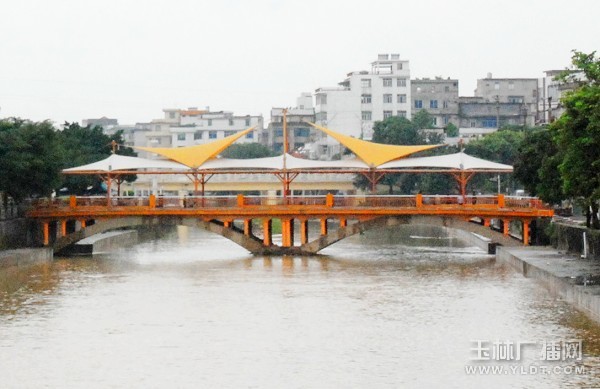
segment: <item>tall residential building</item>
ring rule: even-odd
[[[513,108],[498,123],[497,119],[501,116],[497,114],[489,117],[490,122],[496,121],[496,128],[505,125],[521,125],[534,126],[538,113],[538,80],[534,78],[492,78],[492,74],[489,72],[486,78],[477,80],[477,87],[475,91],[475,97],[481,97],[484,103],[495,105],[506,104],[519,105],[519,111],[515,113]]]
[[[322,87],[315,90],[316,104],[315,109],[316,123],[347,135],[368,140],[372,139],[373,133],[373,123],[397,115],[411,117],[411,86],[409,60],[401,60],[399,54],[379,54],[377,61],[373,62],[370,71],[357,71],[348,73],[346,78],[335,87]]]
[[[82,126],[84,127],[89,126],[94,127],[96,126],[101,127],[105,130],[109,130],[114,127],[119,125],[118,124],[118,120],[109,118],[103,116],[103,117],[96,119],[86,119],[82,120]]]
[[[303,93],[298,97],[296,107],[287,109],[286,117],[287,121],[289,152],[297,151],[301,152],[306,144],[315,140],[315,132],[317,131],[306,122],[315,122],[315,113],[311,93]],[[284,108],[272,108],[271,113],[271,119],[267,129],[263,131],[261,138],[261,143],[271,148],[277,153],[283,153],[283,112]]]
[[[459,103],[458,80],[454,79],[437,77],[433,79],[425,78],[411,80],[412,110],[413,114],[424,109],[433,116],[434,124],[435,128],[445,128],[450,122],[458,127],[459,123]]]
[[[561,99],[566,92],[574,90],[577,86],[576,82],[569,82],[567,83],[555,80],[558,75],[564,72],[564,70],[550,70],[545,72],[545,77],[542,78],[540,92],[538,108],[539,111],[538,122],[543,123],[548,123],[561,116],[564,112],[564,108],[561,102]],[[584,76],[582,72],[578,71],[574,71],[572,74],[576,80],[581,80]]]

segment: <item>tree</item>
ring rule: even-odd
[[[459,135],[459,128],[455,125],[452,123],[448,123],[448,124],[445,129],[446,136],[449,137],[458,137]]]
[[[6,193],[18,203],[31,196],[48,196],[60,181],[60,170],[62,163],[61,150],[55,129],[49,121],[39,122],[33,122],[15,118],[0,120],[0,164],[2,171],[0,175],[0,190]]]
[[[261,144],[257,143],[248,143],[246,144],[234,144],[229,147],[222,152],[221,155],[226,158],[246,159],[257,158],[270,157],[276,154],[269,148]]]
[[[559,80],[569,83],[575,83],[578,87],[564,96],[561,101],[564,107],[565,111],[558,120],[551,125],[551,130],[562,158],[559,168],[563,183],[563,189],[566,195],[579,198],[586,209],[586,225],[600,230],[600,221],[598,217],[598,212],[600,197],[600,60],[594,51],[590,54],[574,51],[571,61],[576,71],[565,71],[559,76]]]
[[[120,145],[124,143],[121,130],[111,136],[104,134],[102,128],[97,126],[91,127],[89,126],[83,127],[76,123],[65,123],[63,130],[59,132],[59,137],[63,151],[64,161],[62,168],[68,168],[82,165],[98,161],[106,158],[111,154],[113,141]],[[96,191],[100,191],[102,180],[100,177],[77,175],[71,175],[63,177],[63,186],[69,189],[70,193],[83,194],[89,191],[89,187]],[[121,147],[117,150],[117,154],[134,156],[137,154],[130,148]],[[123,176],[122,179],[128,181],[133,181],[137,177],[134,175]]]
[[[561,157],[553,140],[551,132],[547,128],[543,128],[526,132],[524,138],[518,148],[518,153],[514,165],[514,176],[532,196],[539,196],[542,200],[552,203],[557,203],[564,199],[564,195],[562,189],[562,182],[558,167],[561,161]]]

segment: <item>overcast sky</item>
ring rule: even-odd
[[[600,2],[589,0],[505,0],[501,1],[455,0],[384,1],[324,0],[289,1],[279,0],[144,0],[1,0],[0,5],[0,117],[16,116],[37,121],[49,119],[59,124],[104,116],[118,119],[120,124],[132,124],[162,117],[162,108],[209,107],[213,110],[228,110],[240,114],[263,114],[267,122],[271,106],[294,106],[298,94],[324,86],[335,86],[349,71],[368,70],[379,53],[398,53],[410,62],[411,78],[441,76],[459,79],[461,96],[472,95],[478,78],[484,78],[489,71],[496,77],[541,77],[544,70],[564,68],[570,64],[571,49],[592,52],[600,47]]]

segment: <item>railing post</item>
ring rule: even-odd
[[[326,206],[329,207],[333,207],[334,205],[334,198],[333,194],[329,193],[328,193],[326,197]]]
[[[149,207],[152,208],[156,208],[156,196],[153,194],[152,193],[149,197]]]
[[[71,208],[75,208],[77,205],[77,200],[75,195],[71,195],[69,199],[69,205]]]
[[[498,194],[497,198],[498,202],[498,207],[500,208],[504,208],[505,206],[505,199],[504,194]]]
[[[423,197],[421,193],[418,193],[416,196],[416,207],[418,208],[422,207],[423,203]]]
[[[238,194],[237,197],[237,206],[239,207],[243,207],[244,205],[244,195],[242,194]]]

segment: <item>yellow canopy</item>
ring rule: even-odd
[[[195,170],[208,160],[215,157],[234,142],[254,129],[254,126],[245,130],[219,140],[209,143],[192,146],[175,148],[134,147],[134,148],[158,154],[185,165]]]
[[[409,146],[397,145],[390,145],[370,142],[358,139],[335,132],[327,128],[309,122],[310,125],[324,132],[335,139],[350,150],[364,162],[373,168],[387,162],[403,158],[414,153],[438,147],[443,145],[413,145]]]

